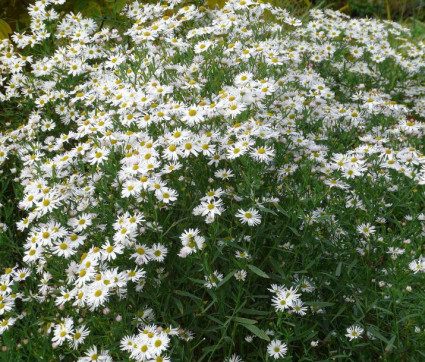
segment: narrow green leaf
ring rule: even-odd
[[[389,315],[393,315],[393,312],[387,309],[380,307],[379,307],[375,305],[373,309],[376,310],[378,310],[385,313]],[[369,308],[370,311],[373,308]]]
[[[396,335],[394,334],[388,343],[385,349],[386,352],[390,352],[392,349],[394,344],[395,338],[396,340]]]
[[[222,326],[224,325],[224,323],[218,319],[210,315],[206,314],[205,317],[209,319]]]
[[[353,259],[355,260],[351,263],[350,264],[347,269],[348,273],[350,273],[353,267],[358,263],[358,259]]]
[[[307,301],[303,304],[307,306],[311,306],[326,307],[333,306],[335,303],[326,302],[314,301]]]
[[[289,227],[289,228],[296,236],[300,236],[299,232],[294,228],[293,227]]]
[[[278,216],[276,212],[268,208],[261,206],[259,208],[260,212],[261,211],[272,214],[276,216]]]
[[[197,301],[201,300],[202,299],[188,292],[179,290],[175,290],[174,293],[179,295],[188,297]]]
[[[179,311],[182,315],[184,314],[184,310],[182,302],[177,298],[173,298],[179,310]]]
[[[380,340],[388,344],[388,340],[375,328],[374,327],[372,328],[369,327],[368,330],[371,334]]]
[[[244,308],[240,310],[240,312],[245,314],[252,315],[260,315],[258,316],[264,315],[262,316],[267,315],[271,313],[268,313],[270,312],[257,310]]]
[[[223,285],[233,277],[236,272],[236,270],[233,270],[229,273],[217,284],[217,288],[222,286]]]
[[[288,214],[283,207],[276,203],[274,203],[274,205],[280,212],[286,216],[290,217],[289,216]]]
[[[250,324],[239,324],[246,328],[255,335],[264,340],[269,341],[270,341],[270,339],[268,335],[262,330],[257,327],[257,326]]]
[[[405,321],[410,319],[414,317],[422,316],[422,314],[420,313],[413,313],[415,314],[410,314],[404,317],[397,321],[397,325],[398,324],[405,322]]]
[[[253,272],[259,276],[263,278],[269,278],[269,276],[267,274],[257,267],[253,265],[250,264],[246,266]]]
[[[193,282],[199,284],[203,285],[204,283],[205,285],[205,281],[203,280],[192,278],[189,277],[188,279]]]
[[[336,270],[335,274],[336,276],[340,276],[341,274],[342,262],[339,262],[337,267]]]
[[[232,319],[233,320],[241,324],[255,324],[258,322],[255,320],[249,319],[241,317],[231,317]]]

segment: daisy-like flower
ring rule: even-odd
[[[357,339],[361,337],[364,331],[364,329],[357,325],[352,325],[352,326],[347,328],[347,334],[344,335],[351,341],[354,339]]]
[[[165,187],[160,190],[158,190],[155,192],[155,196],[157,197],[160,202],[161,200],[164,204],[168,204],[176,200],[178,195],[176,191],[170,188]]]
[[[28,250],[25,252],[25,256],[23,257],[23,261],[26,263],[32,263],[41,258],[44,250],[43,247],[32,247],[32,248]]]
[[[76,218],[69,219],[68,221],[68,225],[72,227],[74,227],[74,231],[77,232],[84,230],[91,225],[92,225],[92,216],[89,214],[85,213],[80,216]]]
[[[67,290],[62,290],[61,295],[62,296],[57,297],[55,303],[58,306],[62,305],[73,298],[75,293]]]
[[[261,222],[261,216],[258,211],[252,208],[250,208],[250,209],[246,211],[242,209],[239,209],[237,214],[235,215],[243,224],[247,224],[250,226],[255,226],[260,224]]]
[[[88,362],[97,361],[108,362],[112,362],[112,358],[109,355],[109,351],[105,350],[100,351],[99,353],[97,346],[93,345],[92,347],[87,350],[84,357],[80,357],[77,362]]]
[[[98,148],[94,150],[90,156],[89,154],[89,163],[92,165],[96,165],[101,164],[107,159],[110,152],[110,150],[106,148]]]
[[[108,242],[103,245],[101,253],[102,253],[102,260],[104,260],[108,261],[116,259],[117,255],[123,253],[123,246],[119,244],[113,245],[108,241]]]
[[[14,280],[17,281],[22,281],[26,279],[26,278],[30,276],[30,269],[26,268],[22,268],[15,271],[14,276]]]
[[[211,189],[213,190],[208,191],[206,195],[200,200],[203,201],[209,201],[215,199],[213,198],[218,198],[222,196],[224,193],[224,191],[220,188],[216,189],[218,190]]]
[[[134,240],[137,235],[137,231],[134,225],[130,224],[121,227],[114,235],[113,239],[115,243],[124,244],[128,244],[126,243],[130,240]]]
[[[230,178],[234,176],[234,175],[230,169],[219,169],[221,170],[217,170],[214,175],[216,177],[225,180]]]
[[[245,281],[247,274],[248,273],[244,270],[240,270],[236,272],[235,271],[234,277],[237,279],[235,280],[241,281]]]
[[[121,348],[121,350],[125,351],[129,351],[131,352],[134,347],[135,342],[136,338],[135,336],[126,336],[122,338],[120,342]]]
[[[71,247],[68,241],[63,241],[55,243],[52,249],[53,253],[59,256],[63,256],[66,259],[73,255],[76,251]]]
[[[90,306],[90,310],[94,310],[105,303],[107,300],[109,295],[108,290],[108,288],[102,283],[96,283],[91,286],[89,293],[88,291],[87,300],[87,302]]]
[[[255,160],[258,161],[268,163],[272,161],[275,155],[275,153],[273,149],[269,147],[265,146],[266,147],[262,147],[256,148],[250,152],[251,157]]]
[[[204,276],[206,283],[203,285],[205,286],[209,289],[216,288],[218,284],[223,278],[224,277],[223,274],[219,273],[218,271],[214,271],[212,275],[208,276]]]
[[[248,72],[242,72],[236,76],[234,82],[236,86],[240,86],[244,85],[248,83],[252,80],[253,76],[253,74]]]
[[[90,331],[87,329],[86,329],[85,325],[83,325],[76,329],[76,330],[71,339],[69,339],[69,343],[70,345],[73,349],[77,349],[84,341],[87,336],[89,335]]]
[[[295,27],[298,27],[302,25],[302,24],[301,20],[297,19],[293,17],[288,16],[284,19],[285,23],[286,23]]]
[[[134,258],[135,258],[135,263],[139,265],[148,263],[151,259],[152,258],[150,250],[147,246],[143,244],[144,245],[135,245],[135,253],[134,253],[129,257]]]
[[[14,305],[14,301],[9,298],[11,297],[5,298],[1,297],[0,299],[2,299],[0,303],[0,316],[1,316],[6,313],[11,311],[13,309]]]
[[[194,49],[195,53],[199,54],[200,53],[204,52],[210,48],[213,44],[212,42],[207,40],[208,41],[202,41],[196,44],[195,48]]]
[[[310,293],[312,292],[316,289],[315,288],[311,283],[311,281],[305,278],[304,278],[300,280],[299,287],[303,293],[304,292]]]
[[[13,280],[8,277],[4,277],[0,279],[0,296],[6,295],[11,293],[12,289],[11,287],[13,284]]]
[[[127,273],[127,278],[133,282],[138,282],[141,278],[145,277],[146,273],[146,272],[141,269],[135,268],[136,269],[128,270]]]
[[[46,214],[50,212],[54,209],[59,207],[60,205],[60,201],[57,195],[51,194],[44,196],[39,202],[36,202],[36,210],[40,215],[41,216]]]
[[[285,310],[293,307],[294,300],[291,298],[287,298],[284,294],[280,293],[278,295],[272,298],[272,305],[275,307],[276,311],[285,311]]]
[[[181,119],[184,123],[185,122],[189,125],[194,125],[199,123],[203,121],[204,113],[202,110],[196,107],[192,107],[186,110],[186,112]]]
[[[425,270],[425,258],[421,258],[423,257],[420,258],[409,263],[409,269],[415,274],[419,272],[424,272]]]
[[[272,303],[277,311],[285,311],[286,309],[293,308],[295,303],[299,300],[300,294],[297,294],[297,288],[292,288],[287,289],[286,287],[282,286],[273,286],[277,295],[272,298]]]
[[[233,102],[228,105],[225,111],[225,115],[230,117],[233,118],[234,118],[244,111],[246,109],[246,105],[244,103],[238,102],[239,103]]]
[[[190,229],[186,230],[181,234],[180,239],[183,245],[186,246],[193,241],[195,237],[199,236],[200,231],[198,230],[200,229]]]
[[[234,354],[230,357],[225,359],[223,362],[244,362],[242,358],[239,356],[235,354]]]
[[[8,317],[7,318],[0,320],[0,335],[1,335],[12,326],[15,324],[16,320],[16,318],[12,318]]]
[[[63,322],[56,325],[54,332],[54,336],[52,340],[52,342],[56,343],[58,345],[62,345],[65,340],[68,340],[72,338],[73,328],[73,320],[70,318],[66,318]]]
[[[164,245],[157,243],[153,245],[150,251],[151,257],[154,260],[160,262],[164,261],[165,258],[168,252],[168,250]]]
[[[275,359],[278,359],[283,357],[286,355],[287,351],[287,345],[279,340],[274,340],[269,343],[267,347],[267,354]]]
[[[206,215],[214,217],[216,215],[221,215],[224,210],[223,204],[220,198],[216,200],[211,200],[203,202],[202,202],[200,206],[202,210],[202,216],[206,216]]]
[[[366,237],[368,237],[376,232],[375,227],[373,226],[369,223],[363,223],[357,226],[357,232],[365,236]]]
[[[169,336],[165,333],[161,332],[163,333],[155,333],[155,335],[152,339],[152,343],[154,351],[154,355],[159,355],[164,352],[167,348],[170,341],[170,340]]]
[[[228,148],[227,153],[226,155],[227,159],[235,159],[243,155],[247,152],[247,147],[245,147],[240,143],[239,142],[232,145]]]
[[[292,307],[295,312],[296,313],[302,316],[306,315],[306,310],[307,312],[308,308],[304,306],[303,305],[302,301],[298,299],[299,300],[295,300]]]
[[[122,197],[126,197],[135,196],[140,193],[142,186],[141,182],[137,180],[127,180],[123,185],[122,193]]]

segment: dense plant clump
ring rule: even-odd
[[[30,6],[31,32],[15,34],[0,43],[2,129],[0,136],[1,179],[3,192],[0,276],[0,355],[15,361],[30,355],[32,360],[125,361],[262,361],[286,358],[294,360],[421,360],[424,356],[424,259],[422,249],[425,232],[424,193],[425,178],[424,67],[425,43],[412,40],[407,29],[395,23],[370,19],[352,19],[338,12],[313,10],[305,22],[293,17],[285,10],[254,0],[229,0],[221,10],[183,4],[178,0],[160,4],[130,3],[122,12],[122,26],[113,30],[73,12],[60,17],[54,8],[65,0],[42,0]]]

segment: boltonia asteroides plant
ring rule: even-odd
[[[211,9],[177,0],[156,4],[129,0],[113,26],[63,10],[64,0],[42,0],[29,6],[30,30],[0,41],[0,155],[2,195],[0,238],[0,342],[5,360],[11,360],[146,361],[259,361],[284,358],[320,360],[348,356],[358,360],[389,358],[396,360],[419,359],[424,340],[423,297],[425,217],[423,213],[425,178],[425,90],[424,65],[425,43],[412,39],[408,29],[393,22],[370,19],[352,19],[340,12],[313,10],[303,20],[260,0],[228,0],[222,8]]]

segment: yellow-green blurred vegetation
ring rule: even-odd
[[[375,17],[404,23],[412,26],[417,34],[425,36],[425,0],[262,0],[287,9],[297,16],[301,16],[307,12],[312,8],[316,8],[339,10],[351,16],[358,17]],[[65,12],[80,12],[85,16],[100,19],[106,25],[118,17],[119,13],[130,0],[68,0],[60,9]],[[30,17],[27,12],[27,7],[35,1],[29,0],[0,0],[0,39],[6,37],[14,30],[23,30],[29,26]],[[188,0],[187,3],[196,3],[201,6],[200,2],[212,8],[216,6],[223,6],[226,0]]]

